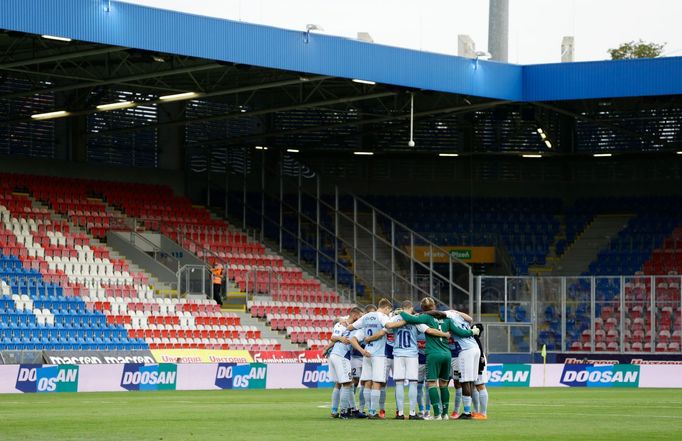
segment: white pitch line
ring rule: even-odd
[[[562,412],[558,416],[566,415],[583,416],[587,416],[594,417],[595,415],[609,417],[632,417],[632,414],[607,414],[601,413],[597,414],[593,413]],[[672,419],[678,419],[682,420],[682,416],[656,415],[646,415],[645,419],[646,418]],[[529,412],[528,415],[542,415],[557,414],[551,413],[533,412]]]
[[[562,404],[542,404],[522,403],[495,403],[496,406],[518,406],[539,407],[565,407],[568,405]]]

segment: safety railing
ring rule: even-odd
[[[212,292],[211,273],[210,268],[206,265],[184,265],[177,271],[177,276],[178,296],[186,296],[199,295],[208,298],[212,297]]]
[[[268,241],[282,254],[289,254],[297,264],[310,266],[315,276],[327,281],[337,293],[346,290],[350,293],[350,300],[364,303],[375,302],[383,296],[398,302],[406,298],[416,301],[425,296],[431,296],[443,304],[469,311],[473,310],[473,279],[471,267],[440,247],[358,196],[342,194],[339,187],[327,184],[299,164],[291,166],[291,157],[273,155],[269,158],[262,152],[251,157],[249,173],[225,173],[224,188],[209,188],[208,194],[223,191],[226,216],[237,221],[244,228],[257,228],[261,241]]]
[[[533,343],[534,339],[533,330],[533,326],[529,323],[488,323],[485,323],[484,333],[482,335],[484,348],[487,353],[531,353],[533,349]]]
[[[682,341],[682,275],[655,276],[635,275],[629,276],[528,277],[504,277],[484,276],[476,277],[476,303],[475,318],[480,321],[484,316],[487,322],[531,325],[531,351],[540,351],[544,345],[548,352],[646,353],[680,353]]]
[[[164,251],[158,246],[138,232],[131,230],[126,232],[129,236],[130,243],[139,247],[143,246],[147,254],[153,258],[153,259],[173,272],[177,272],[180,268],[180,261],[168,253]]]

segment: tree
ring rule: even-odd
[[[659,44],[651,42],[645,42],[641,39],[636,42],[634,41],[621,44],[618,48],[607,50],[613,60],[628,59],[651,58],[655,58],[661,55],[667,43]]]

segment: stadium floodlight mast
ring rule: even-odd
[[[324,32],[324,28],[322,26],[315,24],[306,24],[306,29],[304,33],[304,43],[307,44],[309,43],[309,36],[311,31],[319,31]]]

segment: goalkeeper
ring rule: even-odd
[[[434,412],[433,414],[436,420],[449,419],[448,414],[449,395],[448,386],[451,368],[451,354],[448,344],[448,338],[438,337],[426,334],[426,354],[427,374],[426,378],[429,389],[429,396]],[[460,338],[476,336],[480,332],[477,327],[470,330],[456,326],[444,313],[435,310],[435,302],[431,297],[425,297],[420,303],[423,313],[416,317],[405,312],[400,313],[403,320],[409,324],[424,324],[431,328],[444,332],[448,332]]]

